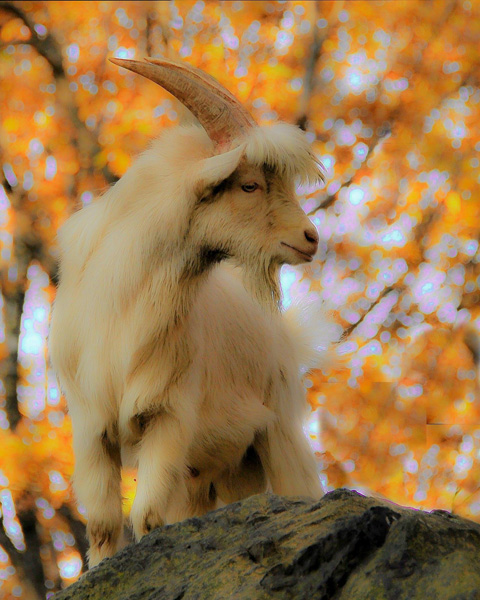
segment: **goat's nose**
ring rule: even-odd
[[[305,237],[308,242],[318,244],[319,240],[319,236],[317,231],[316,229],[312,227],[305,230],[304,233]]]

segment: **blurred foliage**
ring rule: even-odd
[[[322,240],[317,260],[302,268],[283,267],[285,305],[294,297],[322,293],[345,332],[340,365],[328,372],[314,372],[305,378],[313,411],[308,427],[326,489],[347,486],[418,508],[443,508],[480,521],[480,404],[477,365],[479,356],[480,214],[479,186],[480,146],[480,3],[468,0],[435,0],[331,2],[231,2],[182,0],[175,2],[0,2],[0,273],[1,286],[0,353],[1,364],[0,433],[0,598],[39,599],[78,578],[85,557],[84,519],[76,507],[68,484],[73,468],[70,422],[46,355],[48,320],[56,282],[55,231],[75,209],[89,202],[124,173],[133,159],[162,128],[174,125],[183,111],[175,100],[152,83],[108,63],[108,57],[165,56],[184,59],[212,74],[240,98],[260,123],[281,119],[301,125],[327,169],[327,183],[322,190],[304,190],[303,206],[317,226]],[[126,514],[134,492],[134,473],[125,473]]]

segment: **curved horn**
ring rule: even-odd
[[[194,114],[206,131],[212,141],[219,145],[225,145],[235,138],[240,136],[251,128],[256,126],[254,119],[236,98],[214,78],[201,70],[186,64],[167,59],[147,58],[147,62],[125,59],[111,58],[110,61],[115,64],[144,76],[158,84],[171,93],[179,100]]]

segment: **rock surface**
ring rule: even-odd
[[[302,600],[480,600],[480,525],[443,511],[422,512],[364,496],[352,491],[341,489],[330,493],[316,503],[300,498],[284,498],[269,494],[255,496],[205,515],[154,531],[136,545],[131,545],[90,571],[77,582],[55,596],[54,600],[227,600],[232,599],[251,600],[272,598]]]

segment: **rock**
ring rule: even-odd
[[[316,503],[302,498],[284,498],[269,494],[254,496],[206,515],[153,531],[138,544],[128,546],[111,559],[105,560],[68,588],[54,596],[54,600],[228,600],[283,599],[306,600],[480,600],[480,525],[444,511],[425,512],[401,507],[389,502],[362,496],[357,492],[341,489],[330,493]]]

